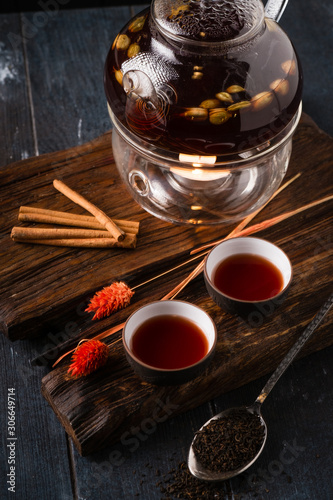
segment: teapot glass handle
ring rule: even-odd
[[[265,16],[274,20],[277,22],[279,21],[287,5],[288,1],[289,0],[268,0],[265,6]]]

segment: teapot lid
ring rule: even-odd
[[[261,0],[168,0],[152,0],[152,16],[159,30],[167,38],[179,42],[201,45],[225,42],[229,44],[233,42],[238,44],[255,35],[260,28],[264,15],[264,8]]]

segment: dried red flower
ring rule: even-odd
[[[85,376],[95,371],[106,363],[109,355],[109,349],[107,345],[101,341],[91,339],[93,340],[87,340],[78,345],[72,356],[71,363],[68,369],[69,374],[75,377],[80,377]]]
[[[131,299],[135,292],[123,282],[115,282],[108,286],[97,292],[91,300],[89,305],[86,309],[87,312],[95,311],[94,319],[100,319],[108,316],[119,309],[124,308],[129,304]]]

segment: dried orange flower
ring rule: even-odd
[[[91,312],[95,311],[94,319],[100,319],[108,316],[119,309],[124,308],[129,304],[131,299],[135,292],[123,282],[114,282],[109,286],[104,288],[96,293],[90,301],[90,303],[86,311]]]
[[[95,371],[106,363],[109,353],[109,349],[107,345],[101,341],[91,339],[93,340],[88,340],[78,345],[72,356],[71,363],[68,369],[69,374],[75,377],[80,377],[85,376]]]

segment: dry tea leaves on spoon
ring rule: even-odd
[[[265,437],[264,428],[258,415],[251,413],[244,408],[236,408],[231,410],[228,414],[216,419],[211,420],[207,425],[197,432],[193,445],[193,449],[197,460],[208,470],[216,472],[228,472],[242,468],[254,458],[260,450]]]

